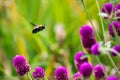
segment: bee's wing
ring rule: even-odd
[[[31,22],[31,23],[33,26],[37,26],[37,25]]]

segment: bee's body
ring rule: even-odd
[[[40,25],[38,25],[31,23],[34,27],[32,31],[33,34],[38,32],[46,28],[44,27],[46,26]]]

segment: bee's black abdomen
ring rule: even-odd
[[[38,28],[34,28],[32,31],[32,33],[36,33],[40,31],[39,30]]]
[[[46,28],[44,27],[46,26],[38,26],[40,27],[35,27],[32,31],[33,34],[38,32]]]

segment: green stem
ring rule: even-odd
[[[110,54],[108,54],[108,56],[112,64],[115,68],[116,70],[119,74],[120,76],[120,71],[119,70],[115,64]]]
[[[101,41],[101,39],[97,31],[96,30],[94,25],[93,24],[89,14],[85,4],[84,0],[81,0],[82,3],[85,10],[87,16],[90,22],[94,29],[97,36],[100,41]]]
[[[99,64],[102,64],[98,56],[96,56],[96,58]]]
[[[108,56],[112,64],[115,68],[118,73],[120,74],[119,70],[113,60],[109,52],[108,55]],[[116,51],[110,48],[104,48],[105,51],[110,52],[111,52],[111,51],[115,53],[120,57],[119,53]]]
[[[33,80],[30,75],[31,74],[27,73],[27,78],[28,76],[29,80]]]
[[[83,80],[87,80],[84,78],[83,76]]]
[[[88,80],[95,80],[95,77],[93,73],[90,77],[90,79],[85,79]]]
[[[105,32],[103,21],[101,16],[100,15],[100,19],[102,26],[103,33],[104,39],[105,44],[106,43]],[[99,8],[98,0],[95,0],[99,13],[100,13],[100,6]]]

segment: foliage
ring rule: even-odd
[[[1,0],[0,3],[0,79],[3,80],[26,80],[26,76],[22,77],[18,76],[18,75],[13,67],[12,62],[12,58],[17,54],[25,56],[30,64],[32,70],[35,66],[40,66],[44,68],[45,70],[46,77],[51,80],[53,80],[54,70],[56,66],[61,65],[65,66],[69,70],[70,74],[71,75],[76,72],[76,70],[74,66],[73,58],[74,54],[78,51],[83,51],[83,49],[80,40],[79,34],[79,30],[80,26],[89,22],[89,21],[83,8],[82,4],[80,0]],[[87,1],[87,0],[85,2],[90,16],[92,20],[96,26],[94,27],[96,28],[98,33],[102,39],[103,40],[104,38],[99,16],[98,13],[97,4],[96,6],[95,0],[91,0]],[[32,22],[36,24],[44,25],[45,23],[46,29],[35,34],[32,34],[32,31],[33,27],[30,23]],[[59,26],[63,27],[63,35],[64,35],[63,39],[59,41],[57,35],[58,37],[57,32],[55,32],[57,26]],[[103,63],[108,65],[109,68],[113,68],[112,67],[110,63],[108,64],[109,60],[106,60],[106,57],[104,57],[101,54],[100,58]],[[94,66],[97,63],[96,58],[92,55],[90,55],[91,61]],[[113,1],[114,0],[103,0],[103,2],[107,2],[111,1],[114,3],[115,3],[119,2],[117,0]],[[107,31],[107,22],[104,21],[105,26],[104,26],[106,33]],[[98,0],[99,6],[102,6],[102,2]],[[113,60],[117,60],[116,58]]]

